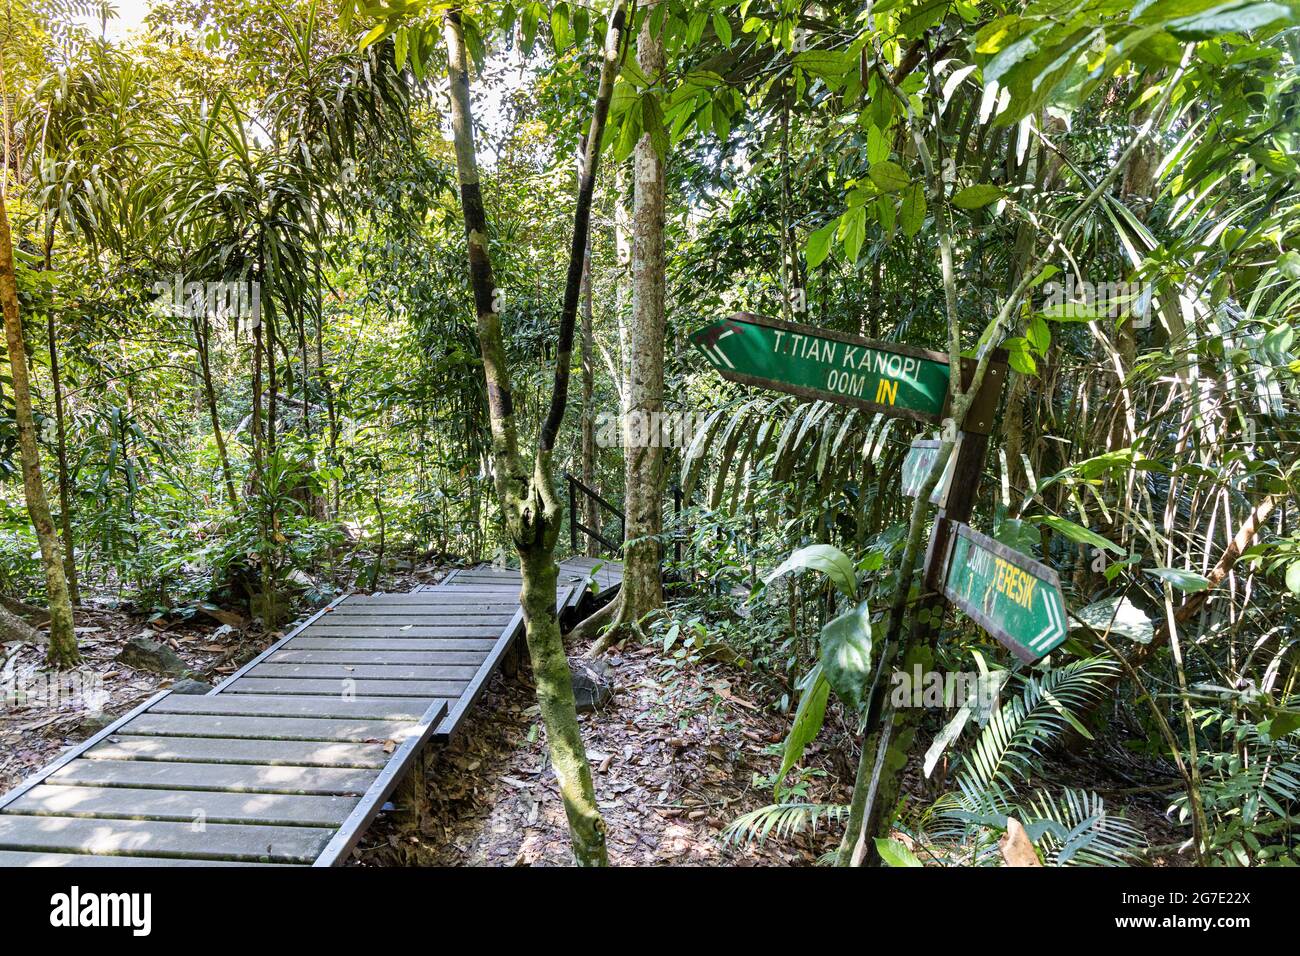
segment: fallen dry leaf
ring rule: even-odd
[[[999,848],[1007,867],[1037,867],[1042,866],[1032,843],[1020,822],[1014,818],[1008,817],[1007,829],[999,841]]]

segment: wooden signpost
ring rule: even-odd
[[[1056,572],[1048,566],[1032,559],[962,524],[956,524],[949,540],[943,588],[944,595],[1023,661],[1028,664],[1048,653],[1063,642],[1068,634],[1064,600]]]
[[[1006,354],[999,349],[985,369],[984,378],[955,439],[946,469],[930,500],[939,506],[922,571],[922,596],[909,612],[915,626],[904,634],[902,607],[893,608],[880,659],[882,665],[903,657],[911,646],[935,644],[940,634],[945,599],[957,605],[1026,662],[1031,662],[1060,644],[1066,633],[1059,583],[1051,569],[971,530],[968,525],[986,454],[989,435],[1007,373]],[[728,380],[894,416],[939,423],[949,416],[950,363],[947,354],[741,313],[696,331],[690,338],[717,371]],[[880,832],[885,807],[892,808],[898,795],[899,774],[882,772],[893,728],[900,720],[914,730],[919,717],[912,712],[885,717],[884,666],[877,668],[867,695],[864,727],[878,736],[871,788],[853,856],[855,864],[871,854],[868,836]],[[925,439],[914,442],[903,467],[903,491],[914,498],[921,493],[943,446],[940,441]],[[962,386],[969,389],[977,362],[962,359]]]
[[[728,380],[789,393],[810,400],[820,400],[938,424],[946,416],[950,361],[946,354],[897,343],[888,343],[748,313],[739,313],[695,331],[689,338],[720,374]],[[969,413],[965,429],[986,435],[991,427],[1006,368],[991,365],[986,374],[986,385]],[[963,381],[970,381],[976,362],[963,360]]]
[[[922,573],[929,604],[945,596],[1027,664],[1043,656],[1063,642],[1068,633],[1064,602],[1055,571],[971,529],[968,525],[994,415],[1006,373],[1003,355],[986,368],[985,378],[931,501],[940,507]],[[945,354],[895,343],[886,343],[748,313],[739,313],[694,332],[690,339],[725,379],[796,395],[928,422],[942,422],[948,406],[949,360]],[[902,467],[902,491],[912,498],[920,493],[940,451],[941,442],[932,438],[914,440]],[[963,380],[969,382],[975,362],[963,359]]]

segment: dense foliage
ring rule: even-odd
[[[630,157],[644,135],[667,163],[665,409],[690,425],[668,456],[666,570],[682,584],[665,614],[639,624],[640,635],[690,667],[721,657],[747,666],[756,698],[791,715],[774,807],[736,822],[735,839],[843,823],[847,809],[808,801],[799,759],[820,732],[858,749],[869,675],[886,665],[1001,675],[1002,705],[981,715],[956,699],[919,718],[927,771],[953,763],[930,803],[886,807],[899,836],[878,850],[887,862],[995,863],[997,837],[1016,816],[1048,864],[1131,861],[1143,836],[1087,787],[1039,780],[1046,752],[1071,734],[1106,760],[1117,740],[1152,772],[1176,782],[1170,810],[1205,863],[1294,864],[1300,783],[1295,659],[1300,543],[1296,530],[1300,287],[1300,8],[1293,3],[1190,0],[1032,2],[665,0],[631,10],[663,38],[667,68],[651,77],[627,57],[616,85],[592,220],[590,337],[579,350],[593,384],[558,437],[557,471],[589,476],[606,499],[623,501],[623,450],[613,441],[584,446],[580,422],[616,421],[638,358],[628,350]],[[490,559],[510,549],[492,483],[491,434],[448,122],[441,2],[400,2],[382,9],[348,0],[166,0],[128,42],[100,36],[111,7],[83,0],[3,0],[5,185],[42,461],[75,593],[114,593],[159,616],[237,600],[272,624],[342,588],[379,585],[395,560]],[[1011,368],[970,524],[1058,570],[1074,617],[1071,641],[1045,661],[1024,666],[968,619],[949,614],[938,641],[889,660],[890,606],[921,595],[911,558],[931,513],[900,493],[899,470],[911,439],[932,430],[902,419],[722,383],[687,344],[687,332],[737,310],[983,359],[1001,345]],[[489,236],[518,420],[532,438],[547,414],[576,189],[575,157],[588,122],[608,10],[534,2],[461,4],[471,53]],[[45,584],[20,479],[11,380],[0,375],[0,591],[43,604]]]

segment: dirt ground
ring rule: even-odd
[[[764,696],[750,691],[754,676],[731,664],[672,658],[651,647],[629,647],[608,658],[616,691],[604,709],[580,716],[614,865],[811,865],[836,846],[839,827],[738,846],[723,830],[741,814],[772,802],[772,782],[790,717],[765,707]],[[351,866],[567,865],[569,858],[567,828],[526,666],[513,676],[495,675],[453,742],[432,748],[424,769],[425,817],[415,825],[404,811],[407,791],[400,790],[354,851]],[[82,740],[173,681],[119,664],[115,658],[126,639],[146,631],[168,643],[200,678],[215,684],[281,636],[223,610],[175,623],[155,622],[101,604],[78,611],[78,635],[85,662],[72,676],[103,697],[99,714],[91,713],[80,698],[64,694],[55,702],[0,699],[0,794]],[[1103,741],[1082,757],[1061,754],[1050,764],[1055,784],[1113,788],[1102,793],[1135,817],[1154,845],[1173,843],[1179,834],[1164,816],[1168,792],[1149,789],[1150,776],[1134,762],[1126,771],[1123,751]],[[801,777],[808,801],[846,803],[857,755],[826,740],[848,740],[847,728],[837,727],[809,747]],[[0,644],[0,689],[42,677],[43,646]],[[906,789],[919,801],[934,797],[918,770],[907,772]],[[436,576],[423,573],[387,585],[399,591]]]
[[[282,632],[265,633],[237,614],[217,610],[220,620],[204,613],[184,622],[147,621],[141,616],[88,602],[75,613],[78,642],[84,660],[81,666],[52,680],[44,669],[44,645],[0,644],[0,794],[57,757],[61,751],[100,730],[107,716],[119,716],[175,681],[119,664],[115,659],[127,639],[148,632],[154,640],[163,641],[176,651],[198,678],[215,684],[280,636]],[[22,688],[25,698],[5,688]]]
[[[609,658],[617,691],[601,712],[580,715],[600,809],[607,827],[610,858],[613,865],[809,865],[837,843],[834,834],[825,833],[737,846],[721,838],[722,829],[739,815],[772,801],[771,783],[756,784],[755,777],[768,778],[777,770],[788,718],[768,713],[733,690],[745,676],[720,663],[675,667],[652,648],[635,648]],[[408,833],[392,815],[381,817],[353,856],[360,865],[568,865],[569,839],[557,785],[546,755],[545,736],[526,675],[507,680],[498,673],[456,740],[436,752],[425,781],[431,810],[421,833]],[[828,792],[821,776],[813,799],[847,801],[848,792]],[[830,753],[814,755],[811,767],[830,762]]]

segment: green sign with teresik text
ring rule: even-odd
[[[944,410],[949,381],[949,364],[942,354],[893,343],[885,343],[755,315],[741,313],[698,330],[689,338],[723,377],[730,380],[791,393],[807,399],[820,400],[931,422],[939,421]]]
[[[944,583],[945,596],[1025,662],[1030,663],[1048,653],[1063,642],[1068,634],[1065,605],[1057,574],[1051,568],[961,524],[954,524]]]

